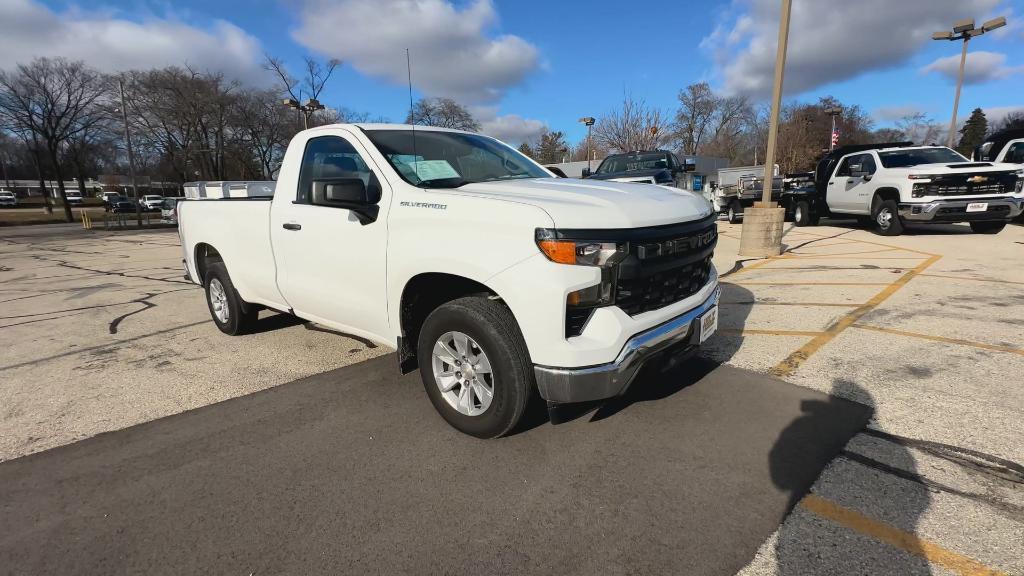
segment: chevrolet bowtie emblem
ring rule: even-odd
[[[984,176],[977,175],[969,178],[968,177],[968,182],[976,184],[988,181],[988,177]]]

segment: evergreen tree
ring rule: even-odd
[[[535,153],[533,149],[528,142],[524,142],[518,147],[518,151],[523,154],[530,158],[535,159]]]
[[[960,131],[961,137],[957,150],[969,158],[975,147],[983,143],[988,130],[988,125],[986,117],[981,108],[975,108],[966,122]]]
[[[565,140],[563,132],[557,131],[551,132],[544,132],[541,136],[536,152],[538,162],[545,164],[559,163],[563,161],[568,151],[568,146]]]

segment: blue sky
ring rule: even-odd
[[[779,0],[616,2],[569,0],[313,0],[125,1],[0,0],[0,68],[35,55],[61,55],[83,59],[104,70],[188,61],[201,68],[221,69],[251,83],[268,82],[258,63],[265,52],[296,66],[306,54],[344,60],[321,101],[401,121],[409,105],[404,79],[404,47],[411,46],[416,95],[452,96],[471,107],[495,135],[514,141],[547,126],[577,140],[585,131],[575,120],[584,115],[598,116],[614,108],[626,92],[668,112],[675,108],[677,91],[687,84],[706,79],[717,91],[763,100],[770,86]],[[930,33],[966,16],[980,20],[1005,14],[1012,25],[972,40],[969,79],[961,99],[961,115],[978,106],[998,114],[1024,106],[1024,0],[858,0],[795,0],[787,80],[787,98],[810,100],[829,94],[876,115],[879,126],[890,124],[898,115],[917,110],[941,122],[949,118],[954,88],[950,75],[958,61],[960,43],[930,41]]]

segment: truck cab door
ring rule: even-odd
[[[306,141],[298,174],[281,174],[276,194],[296,198],[293,202],[275,202],[271,214],[271,233],[277,270],[278,287],[295,313],[302,318],[359,336],[379,339],[389,334],[386,289],[387,210],[391,199],[391,190],[360,141],[346,133],[312,137]],[[379,215],[375,221],[368,221],[355,210],[328,203],[323,194],[324,182],[355,183],[358,179],[367,187],[380,186]],[[294,197],[281,187],[295,186]],[[321,193],[314,194],[314,183],[319,183]]]
[[[853,154],[845,157],[840,161],[834,175],[827,181],[826,201],[831,211],[844,213],[865,214],[869,212],[870,206],[866,208],[862,207],[858,198],[864,183],[863,179],[859,177],[853,177],[851,173],[851,167],[862,161],[863,154]]]

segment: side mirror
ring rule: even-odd
[[[583,178],[587,178],[591,176],[592,174],[591,170],[588,168],[583,168],[582,170],[581,177]]]
[[[359,178],[330,178],[314,180],[312,184],[312,192],[311,203],[315,205],[335,207],[349,210],[356,214],[363,226],[377,219],[379,212],[378,204],[381,198],[381,187],[375,176],[371,174],[368,186]]]

